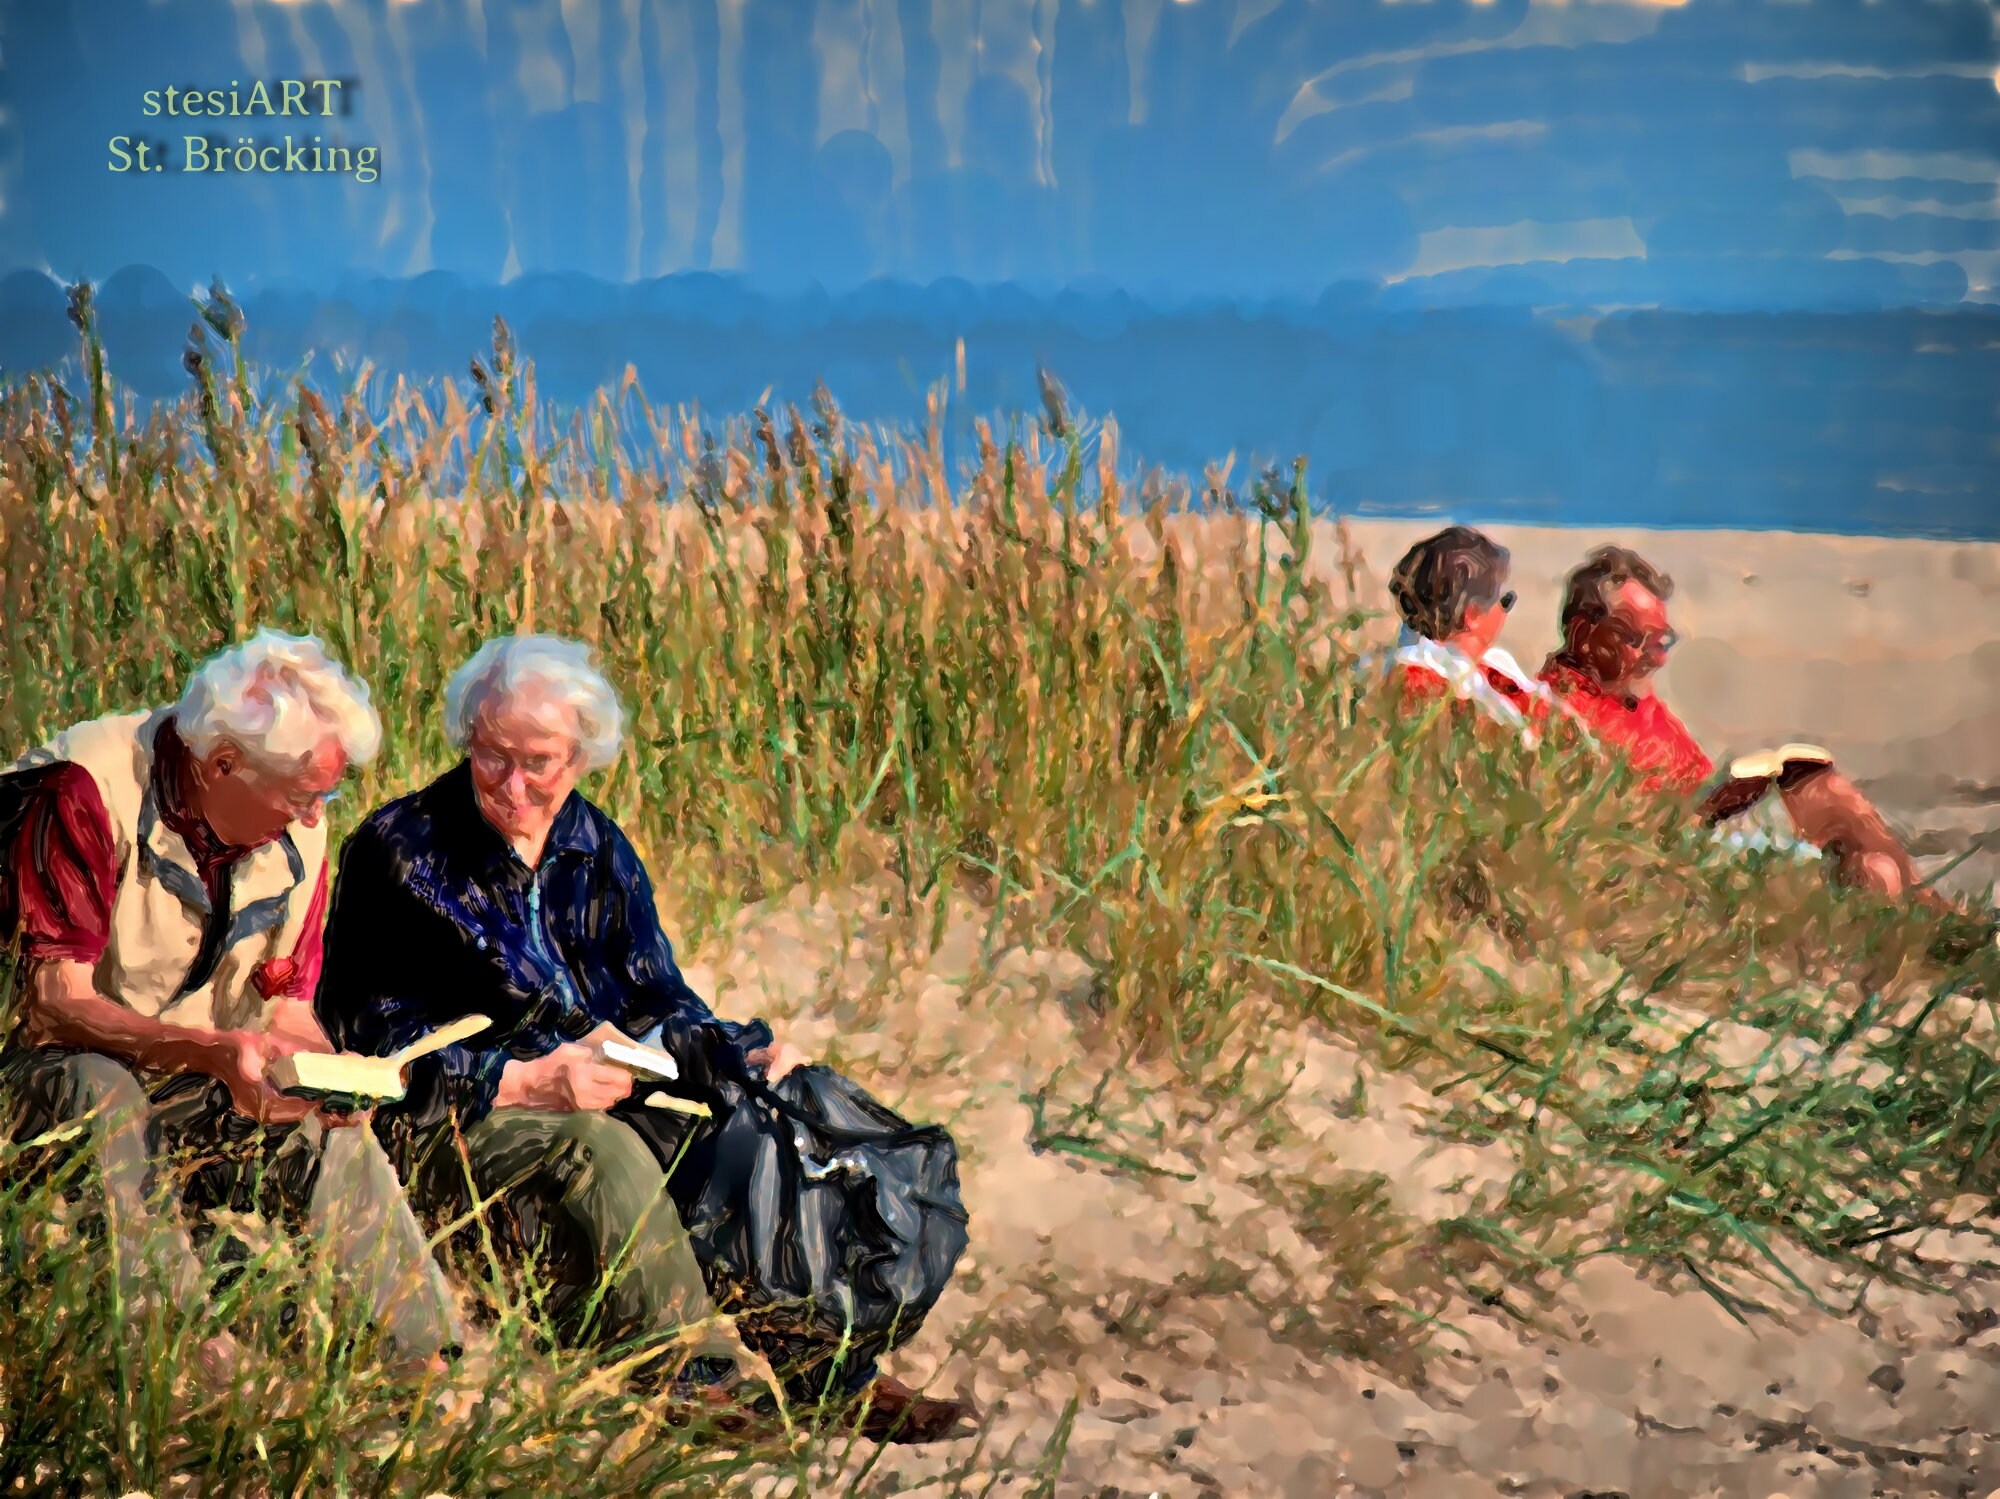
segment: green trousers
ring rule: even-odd
[[[557,1332],[568,1341],[616,1342],[679,1333],[690,1356],[738,1360],[743,1350],[730,1323],[716,1312],[657,1159],[642,1139],[622,1122],[602,1113],[498,1109],[465,1131],[463,1153],[448,1126],[416,1143],[410,1180],[420,1203],[435,1214],[465,1213],[473,1194],[495,1203],[489,1217],[508,1247],[534,1267]]]
[[[201,1261],[175,1202],[160,1193],[160,1167],[171,1154],[195,1154],[207,1159],[188,1182],[189,1206],[253,1209],[307,1232],[331,1258],[334,1273],[368,1305],[395,1359],[422,1361],[462,1338],[447,1288],[385,1152],[366,1127],[327,1128],[314,1116],[292,1127],[264,1130],[229,1109],[224,1085],[188,1074],[148,1085],[127,1065],[99,1053],[35,1050],[13,1054],[0,1069],[5,1081],[14,1139],[29,1140],[78,1124],[92,1148],[102,1182],[115,1269],[127,1304],[158,1291],[196,1316],[208,1291]]]

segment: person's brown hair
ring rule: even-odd
[[[1611,614],[1616,591],[1628,582],[1635,582],[1663,601],[1671,597],[1674,586],[1672,578],[1630,548],[1608,544],[1593,549],[1567,579],[1559,621],[1566,644],[1571,642],[1574,625],[1598,622]]]
[[[1444,641],[1464,626],[1466,608],[1471,605],[1489,606],[1499,600],[1511,557],[1507,549],[1473,528],[1454,525],[1414,544],[1396,564],[1388,584],[1403,618],[1412,630],[1429,639]]]

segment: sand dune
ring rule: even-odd
[[[915,1117],[948,1121],[960,1145],[974,1240],[952,1289],[892,1368],[907,1378],[974,1394],[992,1420],[984,1442],[861,1453],[879,1493],[982,1493],[1221,1499],[1243,1496],[1575,1496],[1986,1495],[2000,1476],[2000,1240],[1984,1207],[1912,1241],[1933,1291],[1862,1283],[1788,1250],[1818,1306],[1780,1281],[1740,1285],[1769,1309],[1739,1323],[1693,1282],[1614,1257],[1584,1261],[1535,1330],[1483,1306],[1455,1299],[1434,1327],[1422,1375],[1329,1346],[1322,1304],[1354,1283],[1345,1260],[1259,1185],[1271,1174],[1331,1188],[1380,1174],[1387,1196],[1359,1199],[1338,1232],[1352,1244],[1397,1233],[1387,1214],[1431,1224],[1502,1194],[1519,1161],[1508,1145],[1440,1140],[1430,1127],[1439,1105],[1425,1088],[1327,1039],[1300,1033],[1270,1037],[1272,1075],[1291,1080],[1267,1114],[1268,1137],[1198,1138],[1160,1157],[1189,1179],[1104,1171],[1077,1157],[1033,1149],[1026,1095],[1082,1054],[1077,1018],[1089,972],[1072,953],[1013,949],[983,976],[981,913],[955,902],[938,949],[904,966],[880,1011],[859,1007],[885,939],[877,891],[798,891],[744,912],[686,971],[731,1016],[763,1015]],[[1060,1482],[1035,1491],[1020,1474],[1058,1431],[1072,1396],[1078,1403]],[[1717,1060],[1744,1066],[1769,1040],[1745,1025],[1706,1026]],[[1688,1028],[1710,1017],[1662,1011]]]

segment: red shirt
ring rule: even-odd
[[[0,941],[19,933],[22,954],[31,961],[99,963],[109,946],[120,868],[111,822],[94,779],[79,764],[57,761],[0,777]],[[155,745],[155,791],[163,821],[184,839],[213,900],[219,893],[220,871],[246,851],[223,844],[205,824],[188,814],[178,785],[186,751],[170,723],[163,724]],[[300,940],[293,954],[260,965],[251,978],[263,997],[312,998],[321,964],[322,926],[327,896],[326,868],[323,862]]]
[[[80,765],[60,761],[16,772],[0,782],[0,826],[8,831],[0,859],[0,934],[19,934],[22,955],[32,961],[98,963],[110,943],[110,916],[118,881],[118,861],[109,819],[95,781]]]
[[[1641,785],[1647,790],[1691,793],[1699,789],[1713,772],[1713,763],[1679,719],[1653,694],[1636,697],[1609,694],[1594,680],[1556,656],[1550,656],[1539,676],[1599,740],[1623,749],[1633,767],[1644,773]]]

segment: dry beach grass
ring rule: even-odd
[[[501,331],[469,405],[400,390],[385,408],[252,381],[231,357],[232,309],[216,301],[190,361],[196,393],[176,412],[133,409],[87,363],[82,392],[17,381],[0,416],[6,740],[16,753],[76,717],[171,697],[190,662],[258,624],[319,631],[375,687],[388,747],[338,807],[342,821],[447,764],[436,702],[442,679],[486,633],[539,627],[592,640],[632,711],[631,750],[590,788],[646,853],[694,975],[724,1013],[780,1019],[889,1102],[959,1133],[975,1239],[958,1285],[895,1368],[976,1393],[992,1417],[978,1438],[932,1450],[860,1448],[825,1434],[744,1451],[676,1433],[652,1404],[538,1344],[529,1287],[475,1262],[468,1282],[490,1329],[462,1377],[488,1396],[454,1417],[383,1375],[298,1246],[252,1223],[253,1268],[221,1306],[257,1350],[259,1378],[227,1400],[177,1386],[183,1331],[152,1313],[121,1334],[95,1243],[48,1180],[0,1169],[0,1488],[223,1494],[636,1493],[1436,1494],[1983,1493],[2000,1484],[2000,1297],[1991,998],[2000,955],[1927,917],[1830,890],[1809,867],[1723,856],[1602,762],[1499,749],[1444,717],[1399,722],[1356,660],[1378,638],[1375,537],[1313,521],[1299,475],[1205,476],[1198,516],[1169,484],[1123,485],[1112,434],[1050,403],[955,478],[930,440],[849,429],[830,404],[721,429],[647,407],[630,386],[557,423]]]

